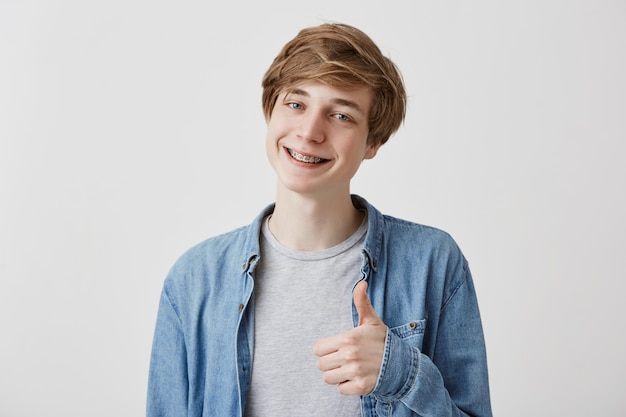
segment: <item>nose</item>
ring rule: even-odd
[[[298,127],[297,136],[305,141],[321,143],[325,140],[325,131],[324,126],[325,120],[324,115],[320,112],[310,110],[302,115]]]

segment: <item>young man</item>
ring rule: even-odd
[[[275,416],[491,416],[485,348],[475,292],[466,260],[450,236],[441,231],[381,214],[364,199],[350,193],[350,181],[364,159],[372,159],[404,119],[406,96],[400,73],[365,33],[344,24],[325,24],[302,30],[277,56],[263,78],[263,107],[267,122],[266,152],[277,177],[276,203],[264,209],[250,225],[207,240],[191,249],[175,263],[164,284],[155,331],[150,371],[147,416]]]

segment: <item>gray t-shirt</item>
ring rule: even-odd
[[[261,244],[261,259],[256,271],[254,292],[255,342],[251,384],[245,412],[245,417],[294,417],[331,416],[352,417],[361,416],[359,396],[346,396],[339,393],[336,386],[326,384],[323,380],[323,375],[316,365],[317,358],[311,349],[318,339],[342,333],[353,328],[351,304],[353,288],[360,278],[361,252],[367,228],[366,219],[352,236],[338,245],[322,251],[293,251],[281,245],[270,232],[266,218],[262,231]]]

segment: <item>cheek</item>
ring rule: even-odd
[[[277,124],[274,119],[272,119],[267,123],[266,136],[266,140],[268,147],[270,143],[274,141],[277,135],[277,131],[276,130]]]
[[[288,125],[283,117],[275,111],[272,117],[268,120],[266,125],[267,127],[267,134],[266,136],[268,140],[277,139],[285,134]]]
[[[265,140],[265,148],[266,156],[273,168],[281,156],[282,148],[280,140],[283,136],[282,131],[278,130],[278,124],[269,122],[271,123],[268,123]]]
[[[350,155],[349,159],[357,161],[362,161],[367,155],[369,148],[364,141],[359,138],[354,140],[353,142],[348,145],[343,146],[342,151],[345,155]]]

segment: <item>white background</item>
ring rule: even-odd
[[[281,46],[303,27],[329,21],[348,22],[366,31],[402,70],[410,97],[406,123],[373,160],[365,162],[352,187],[385,213],[442,228],[453,235],[469,259],[479,296],[488,347],[493,407],[498,416],[624,416],[626,379],[625,235],[626,231],[626,2],[605,0],[457,1],[394,1],[238,2],[117,0],[109,1],[0,1],[0,417],[43,416],[143,416],[151,340],[162,281],[173,262],[185,249],[212,235],[249,223],[273,199],[274,177],[264,154],[265,127],[260,104],[260,78]]]

